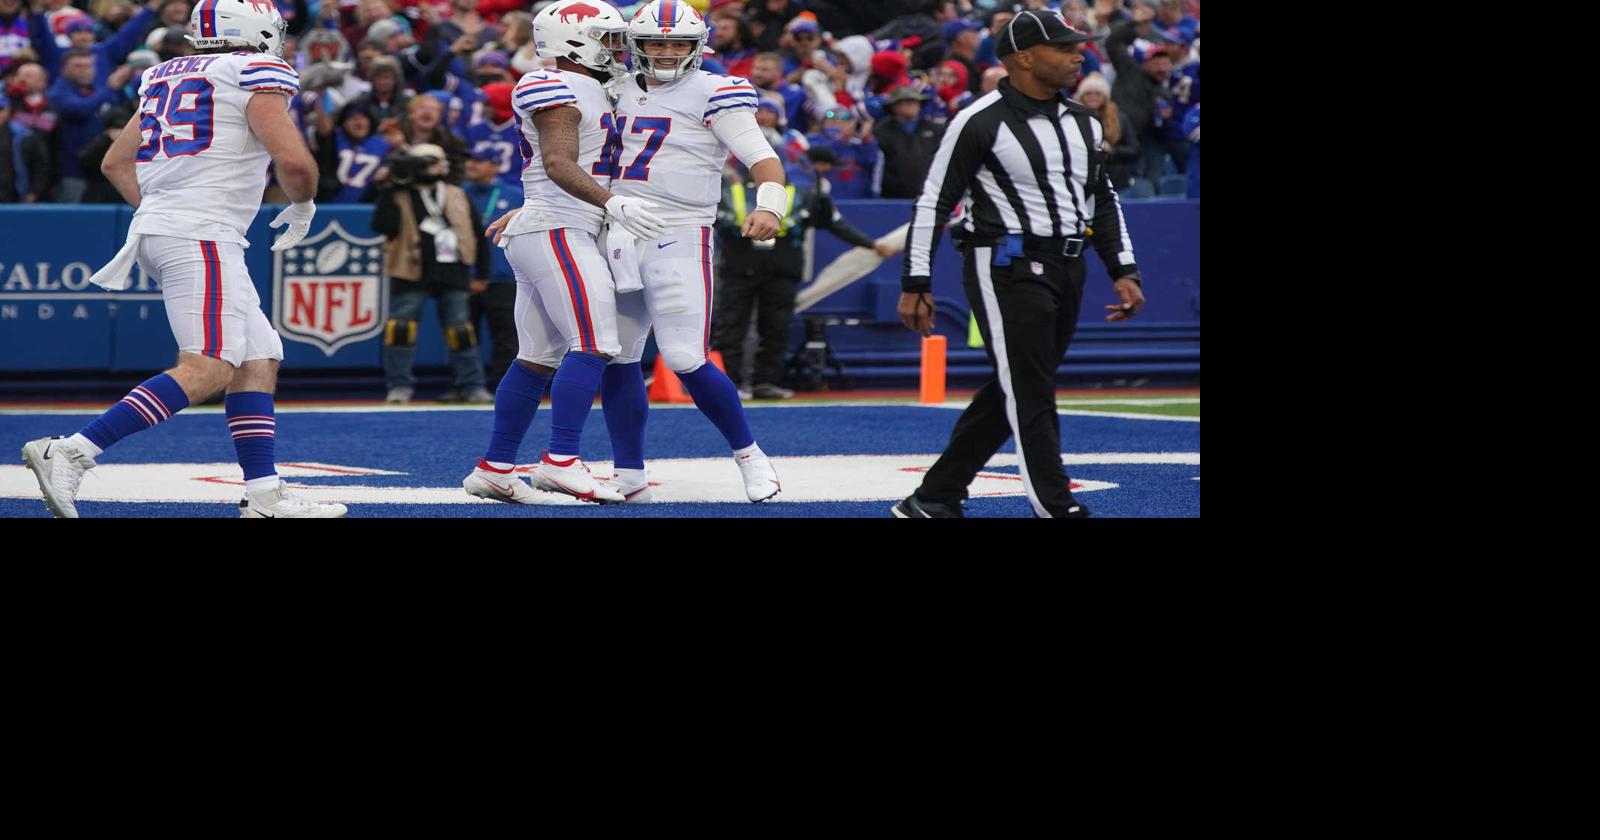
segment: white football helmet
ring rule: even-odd
[[[534,19],[534,37],[537,54],[544,58],[565,58],[587,68],[617,76],[624,75],[627,69],[616,61],[614,53],[627,50],[625,23],[620,12],[603,0],[571,0],[552,4],[541,11]]]
[[[709,34],[707,25],[699,13],[682,0],[653,0],[639,8],[627,25],[627,40],[635,69],[661,81],[669,81],[688,74],[700,68]],[[665,57],[651,58],[644,53],[642,43],[648,40],[685,40],[693,42],[688,56],[674,57],[674,67],[657,67],[655,62]]]
[[[273,0],[201,0],[193,7],[186,29],[186,39],[198,49],[207,49],[234,46],[282,57],[287,26]]]

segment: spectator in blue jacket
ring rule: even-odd
[[[756,120],[770,146],[779,155],[784,168],[787,182],[798,187],[809,187],[815,182],[810,161],[804,156],[810,142],[803,133],[789,127],[784,121],[779,105],[770,98],[764,98],[758,104]]]
[[[1185,43],[1192,42],[1198,35],[1201,21],[1191,16],[1185,15],[1183,11],[1183,0],[1160,0],[1160,5],[1155,24],[1164,29],[1179,29],[1185,37]]]
[[[106,41],[96,44],[94,24],[86,19],[76,19],[67,25],[66,30],[71,43],[71,50],[63,50],[58,47],[43,14],[34,15],[30,26],[32,43],[43,65],[52,75],[61,76],[64,57],[72,50],[83,49],[91,52],[94,62],[94,84],[101,85],[114,70],[126,60],[130,52],[143,45],[142,38],[151,22],[155,19],[164,0],[150,0],[147,5],[131,18]]]
[[[477,247],[487,249],[491,255],[488,281],[472,279],[469,284],[471,295],[469,300],[471,321],[475,327],[487,318],[492,355],[485,371],[507,371],[517,355],[518,339],[515,318],[516,286],[512,269],[502,248],[492,245],[484,236]],[[508,183],[498,178],[502,158],[492,147],[479,146],[466,161],[466,181],[461,185],[469,201],[483,219],[497,219],[513,208],[521,207],[525,198],[520,183]],[[485,382],[491,392],[497,387],[498,380]],[[500,374],[490,373],[491,380]]]
[[[873,198],[872,185],[873,175],[880,153],[873,132],[874,122],[870,119],[858,118],[858,114],[842,106],[836,106],[822,113],[823,121],[821,129],[807,138],[813,149],[829,148],[835,160],[831,173],[832,197],[836,199],[856,199]]]
[[[376,130],[376,123],[371,112],[360,102],[351,102],[339,111],[336,126],[334,115],[325,108],[319,108],[314,117],[316,136],[315,155],[318,163],[320,178],[317,200],[329,203],[372,203],[369,191],[375,192],[374,179],[376,171],[391,150],[391,146]]]
[[[1190,109],[1200,103],[1200,64],[1197,53],[1191,56],[1190,52],[1191,40],[1175,28],[1168,31],[1170,41],[1167,47],[1173,66],[1173,71],[1169,85],[1173,92],[1174,121],[1180,128]],[[1176,136],[1187,132],[1183,130],[1174,130]]]
[[[978,52],[981,42],[980,32],[985,28],[978,22],[959,18],[945,23],[942,30],[944,38],[951,45],[944,61],[957,61],[966,71],[964,76],[968,92],[977,93],[983,67],[978,60]],[[948,99],[941,93],[941,99]]]
[[[103,125],[100,113],[102,109],[126,101],[121,89],[131,75],[131,69],[124,65],[114,70],[102,83],[95,80],[95,54],[85,49],[74,48],[66,55],[62,74],[45,93],[61,115],[62,133],[61,161],[64,166],[56,200],[65,203],[78,203],[87,184],[78,157],[81,147],[102,133]]]
[[[805,90],[799,85],[785,81],[783,71],[783,59],[780,53],[767,52],[756,55],[748,79],[757,89],[777,95],[784,103],[784,123],[804,124],[803,110],[806,100]]]
[[[996,39],[999,34],[1009,23],[1014,13],[1008,6],[991,11],[986,18],[986,28],[981,37],[981,41],[977,51],[976,58],[979,65],[985,68],[999,65],[999,61],[995,54]]]

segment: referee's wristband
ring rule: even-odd
[[[1121,280],[1130,280],[1142,288],[1142,280],[1140,275],[1137,271],[1129,274],[1114,279],[1114,283]]]
[[[931,277],[927,276],[906,276],[902,278],[902,293],[924,293],[931,292]]]

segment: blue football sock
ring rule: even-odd
[[[531,424],[544,393],[552,380],[549,376],[535,373],[514,360],[496,388],[496,392],[492,434],[489,446],[482,459],[488,462],[515,465],[521,444]]]
[[[240,392],[226,395],[224,404],[227,420],[239,463],[246,482],[275,476],[275,411],[273,394],[261,392]]]
[[[169,418],[189,405],[188,396],[170,375],[164,373],[149,379],[137,386],[118,403],[83,428],[80,433],[103,451],[122,438],[155,425]]]
[[[713,364],[705,363],[693,372],[678,375],[696,405],[724,436],[732,449],[738,450],[749,446],[754,442],[736,386],[722,371]]]
[[[578,455],[582,430],[593,405],[607,361],[601,357],[579,352],[568,352],[551,382],[552,430],[548,452],[558,455]]]
[[[648,397],[643,381],[641,362],[627,364],[609,364],[601,379],[601,397],[605,420],[612,445],[615,469],[644,469],[644,430],[648,414]]]

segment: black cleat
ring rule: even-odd
[[[951,504],[938,503],[919,499],[914,492],[904,500],[892,507],[892,512],[895,518],[964,518],[964,511],[959,503]]]
[[[1090,518],[1091,514],[1090,510],[1074,499],[1066,512],[1057,516],[1056,518]]]

